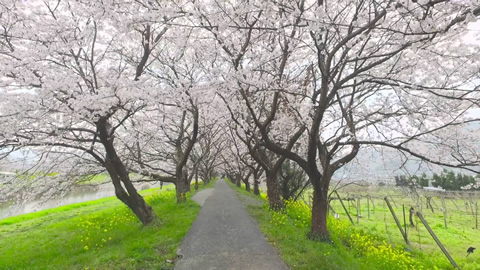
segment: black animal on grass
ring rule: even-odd
[[[467,250],[467,256],[465,257],[468,257],[472,252],[473,254],[473,251],[477,248],[473,247],[469,247]]]

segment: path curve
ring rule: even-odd
[[[247,212],[235,193],[224,180],[220,180],[215,183],[215,187],[206,200],[191,228],[183,240],[178,252],[182,257],[175,266],[176,270],[230,269],[267,270],[282,270],[288,268],[278,255],[275,249],[266,241],[265,237],[259,229],[258,225]]]

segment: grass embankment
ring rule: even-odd
[[[269,210],[265,196],[259,197],[238,188],[234,188],[243,196],[251,197],[247,201],[254,199],[257,203],[247,203],[247,210],[259,223],[261,229],[265,234],[270,242],[275,246],[286,263],[293,269],[373,269],[443,269],[435,267],[435,262],[420,252],[406,252],[403,245],[393,246],[387,243],[385,239],[352,226],[343,221],[330,218],[328,224],[333,244],[309,240],[306,236],[310,229],[310,209],[304,202],[287,202],[285,211],[277,212]]]
[[[357,203],[353,201],[343,201],[355,223],[355,227],[361,228],[369,233],[382,236],[390,243],[397,245],[405,245],[404,240],[383,198],[388,197],[397,216],[403,227],[403,205],[405,205],[408,238],[411,245],[411,249],[420,252],[440,269],[453,269],[448,260],[437,245],[418,217],[415,216],[414,221],[415,226],[409,226],[408,216],[410,206],[416,207],[416,202],[394,188],[387,187],[371,192],[371,201],[367,203],[366,197],[370,192],[359,188],[348,192],[339,192],[342,198],[364,196],[360,201],[359,216],[357,225]],[[480,241],[480,229],[475,229],[476,221],[471,209],[466,209],[465,202],[470,203],[475,200],[465,200],[461,198],[444,199],[446,214],[447,228],[445,228],[442,202],[441,197],[432,197],[433,212],[425,207],[426,201],[422,201],[422,209],[415,209],[420,210],[432,229],[461,269],[470,270],[480,270],[480,253],[474,253],[466,257],[467,248],[471,246],[478,248]],[[332,200],[332,206],[339,215],[341,220],[349,221],[346,214],[338,200]]]
[[[190,200],[186,204],[176,205],[175,190],[153,188],[140,192],[152,207],[159,218],[151,225],[144,227],[127,207],[114,197],[107,198],[83,203],[74,204],[0,220],[0,269],[172,269],[173,265],[165,260],[175,260],[177,247],[193,222],[200,208],[196,203]]]

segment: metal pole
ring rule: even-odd
[[[410,245],[409,241],[406,234],[401,225],[390,203],[387,197],[385,197],[384,200],[385,200],[390,211],[404,239],[407,245]]]
[[[427,230],[445,255],[450,262],[454,268],[459,269],[458,265],[456,263],[450,255],[446,249],[437,237],[424,218],[420,212],[416,212],[417,215],[424,225]]]

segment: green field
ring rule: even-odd
[[[0,269],[172,269],[176,256],[176,249],[193,222],[200,208],[197,204],[189,200],[186,204],[177,205],[174,190],[153,188],[141,192],[159,217],[154,223],[144,228],[127,207],[114,197],[60,207],[0,220]]]
[[[388,197],[392,207],[402,226],[405,227],[403,215],[403,206],[405,206],[407,235],[411,245],[409,249],[421,251],[435,260],[435,264],[441,269],[451,269],[452,267],[448,260],[437,245],[419,218],[415,216],[414,221],[415,226],[409,226],[408,215],[411,206],[420,211],[434,232],[461,269],[474,270],[480,269],[480,252],[474,253],[466,257],[466,250],[471,246],[480,248],[480,228],[476,229],[476,220],[474,204],[470,207],[472,202],[478,201],[478,197],[472,196],[470,192],[468,196],[458,193],[425,193],[432,198],[433,213],[428,206],[423,192],[421,199],[417,201],[415,197],[409,197],[398,188],[389,187],[370,189],[353,187],[339,193],[342,198],[360,198],[360,205],[357,225],[357,201],[344,201],[344,204],[351,215],[356,227],[364,229],[368,232],[385,237],[391,244],[407,246],[383,197]],[[339,200],[331,200],[332,207],[339,215],[340,220],[349,220]],[[445,228],[445,222],[443,212],[442,197],[445,204],[447,228]],[[370,195],[371,200],[367,202],[366,195]],[[466,207],[465,202],[469,203]]]
[[[308,205],[308,194],[305,202],[288,202],[285,210],[279,213],[268,210],[265,197],[259,198],[236,187],[242,198],[251,198],[245,201],[248,203],[247,209],[256,219],[269,240],[278,250],[283,259],[294,269],[453,269],[453,268],[428,233],[416,219],[416,227],[407,228],[412,246],[406,245],[387,207],[383,205],[382,195],[392,195],[397,207],[393,206],[403,224],[403,216],[400,211],[402,206],[402,201],[389,191],[377,191],[378,199],[374,199],[375,213],[370,203],[370,219],[367,212],[367,202],[360,200],[362,215],[357,226],[356,208],[351,204],[345,203],[347,210],[350,208],[355,225],[351,224],[338,200],[332,201],[332,205],[339,215],[339,219],[335,219],[332,213],[328,225],[334,244],[328,244],[309,240],[306,236],[310,228],[310,209]],[[432,214],[423,209],[424,215],[432,228],[462,269],[480,269],[480,253],[474,253],[466,258],[466,249],[471,245],[475,247],[480,242],[480,231],[472,228],[472,216],[458,214],[456,218],[453,209],[447,219],[449,227],[444,230],[443,215],[436,211]],[[361,195],[361,191],[351,189],[348,193],[340,193],[341,198],[354,195]],[[447,209],[452,207],[447,203]]]

